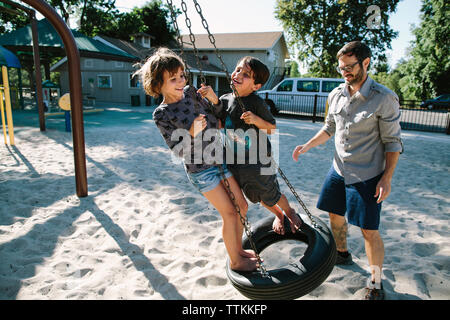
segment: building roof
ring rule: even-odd
[[[225,75],[225,74],[224,70],[213,64],[209,63],[207,57],[203,58],[199,56],[200,67],[202,71],[206,75]],[[187,64],[187,68],[192,72],[193,72],[197,73],[199,70],[199,66],[197,62],[197,60],[194,54],[185,52],[184,53],[182,57],[186,64]]]
[[[138,60],[136,56],[127,53],[108,46],[101,42],[92,38],[88,37],[81,33],[75,30],[71,30],[78,48],[81,56],[101,57],[105,58],[112,57],[123,60]],[[25,51],[33,46],[33,41],[31,29],[31,25],[29,25],[24,27],[0,36],[0,44],[10,49],[14,48],[21,51]],[[59,35],[51,24],[47,19],[42,19],[37,22],[38,28],[39,47],[45,47],[47,51],[60,52],[64,45]]]
[[[105,42],[107,45],[111,45],[118,49],[138,57],[143,61],[151,55],[156,48],[146,48],[138,44],[122,40],[101,35],[94,38]],[[222,74],[225,72],[217,66],[210,63],[207,59],[202,59],[200,56],[200,66],[202,70],[206,75],[211,74]],[[193,53],[188,52],[184,52],[184,54],[182,57],[186,63],[189,70],[196,73],[198,72],[199,68],[197,61]]]
[[[223,33],[213,34],[217,48],[220,50],[240,50],[238,51],[246,50],[268,50],[274,47],[279,40],[283,41],[283,44],[287,51],[284,35],[282,31],[278,31],[274,32],[263,32],[241,33]],[[195,34],[195,44],[198,49],[203,50],[212,50],[214,48],[209,39],[208,34]],[[183,44],[185,49],[192,49],[192,47],[189,35],[182,35]]]
[[[105,43],[106,45],[115,47],[117,49],[137,57],[140,59],[144,59],[152,53],[154,49],[144,47],[139,44],[131,42],[102,35],[99,35],[93,38]]]

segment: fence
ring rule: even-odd
[[[327,98],[326,96],[312,95],[297,95],[277,93],[267,93],[259,95],[269,104],[271,111],[274,115],[283,115],[303,117],[312,118],[313,122],[324,119],[326,110],[326,102]]]
[[[400,122],[402,129],[409,130],[413,130],[433,132],[440,132],[450,134],[450,110],[448,109],[429,110],[429,109],[420,107],[420,101],[409,100],[400,101],[400,106],[401,113]]]
[[[290,95],[271,93],[269,94],[262,94],[261,96],[269,105],[273,114],[298,117],[306,118],[310,118],[313,122],[318,121],[323,121],[325,116],[326,102],[327,97],[316,95]],[[450,134],[450,109],[428,110],[430,109],[420,107],[420,101],[408,100],[400,101],[400,113],[401,111],[400,122],[401,128],[405,130],[415,130],[433,132],[438,132]]]

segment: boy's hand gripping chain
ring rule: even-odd
[[[215,39],[213,35],[209,30],[208,24],[202,13],[201,8],[197,1],[198,0],[193,0],[196,9],[202,21],[202,24],[206,31],[207,31],[210,42],[214,47],[216,56],[220,62],[222,66],[222,68],[225,72],[229,83],[237,102],[243,113],[247,111],[236,89],[228,72],[225,64],[215,43]],[[312,215],[304,203],[300,198],[296,191],[274,159],[272,159],[273,164],[275,164],[281,177],[282,177],[293,194],[304,210],[314,227],[318,226]]]
[[[242,216],[240,208],[232,191],[228,180],[225,176],[221,164],[217,165],[227,191],[243,226],[250,243],[252,249],[255,253],[261,275],[264,277],[269,277],[269,274],[266,269],[258,252],[255,244],[252,238],[252,233],[250,224],[247,218]],[[195,37],[191,29],[191,22],[187,15],[187,9],[185,1],[183,0],[181,2],[183,13],[184,11],[186,24],[189,30],[189,34],[199,69],[201,81],[206,84],[206,80],[203,74],[199,58],[198,51],[195,45]],[[218,55],[220,61],[232,88],[233,92],[238,96],[238,94],[232,82],[228,72],[215,44],[215,39],[208,29],[208,25],[202,14],[201,9],[196,0],[194,0],[196,9],[202,20],[203,25],[208,32],[209,38],[211,42],[215,47],[216,55]],[[166,0],[170,9],[172,20],[177,33],[179,45],[181,50],[183,46],[182,41],[176,20],[175,14],[171,0]],[[194,100],[198,99],[197,95],[194,92]],[[239,104],[243,108],[242,102],[238,99]],[[196,100],[195,107],[198,107],[198,103]],[[219,134],[218,140],[222,141]]]

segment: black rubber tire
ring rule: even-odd
[[[270,245],[280,241],[289,240],[297,240],[309,244],[304,254],[297,262],[297,267],[291,266],[283,268],[271,270],[267,270],[270,276],[265,278],[259,271],[249,272],[243,272],[231,270],[228,259],[226,266],[227,276],[234,287],[242,294],[248,298],[253,299],[288,300],[298,298],[312,291],[325,281],[333,269],[336,261],[336,247],[334,239],[326,224],[316,217],[317,228],[313,228],[304,222],[299,231],[293,234],[290,230],[288,219],[285,219],[285,235],[279,235],[272,230],[272,224],[275,217],[269,217],[255,225],[252,238],[255,243],[257,251],[260,252]],[[243,242],[244,249],[250,249],[250,245],[248,240],[245,236]]]

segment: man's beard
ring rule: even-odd
[[[348,85],[354,85],[352,84],[358,83],[362,81],[364,77],[364,71],[361,65],[360,68],[360,69],[357,74],[353,76],[353,74],[352,73],[353,78],[352,79],[348,81]]]

